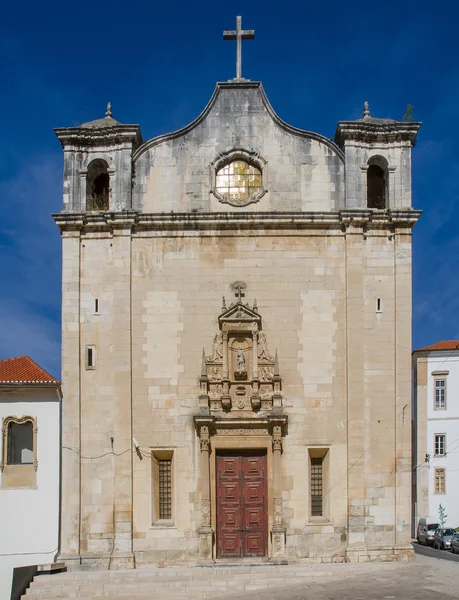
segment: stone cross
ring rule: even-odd
[[[236,45],[237,50],[236,57],[236,80],[242,80],[241,69],[242,39],[254,39],[255,34],[255,30],[242,30],[242,26],[241,22],[242,20],[241,16],[236,16],[236,30],[228,31],[223,31],[223,36],[225,40],[236,40],[237,44]]]

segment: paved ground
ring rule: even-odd
[[[243,595],[243,600],[413,600],[425,600],[459,598],[459,564],[421,555],[416,555],[416,561],[406,564],[390,564],[368,565],[369,570],[365,572],[356,572],[350,576],[346,571],[347,565],[333,565],[333,576],[329,576],[312,578],[303,584],[285,585],[281,587],[270,586],[268,589],[248,590]],[[224,596],[225,600],[242,600],[241,594]],[[339,578],[339,572],[342,568],[342,578]],[[328,570],[330,566],[320,565]]]

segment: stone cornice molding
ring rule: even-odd
[[[217,434],[218,429],[237,431],[246,430],[248,434],[252,435],[258,430],[262,432],[267,430],[270,435],[277,436],[280,434],[282,437],[288,434],[288,416],[281,414],[274,414],[261,417],[226,418],[204,415],[194,415],[194,422],[199,436],[202,428],[209,428],[204,431],[212,436]]]
[[[413,146],[418,132],[421,126],[420,122],[381,122],[358,120],[360,121],[339,121],[335,136],[335,141],[341,149],[349,141],[355,141],[361,143],[371,143],[378,142],[389,143],[399,141],[408,142]]]
[[[167,233],[173,231],[209,231],[216,230],[235,231],[255,229],[259,231],[266,230],[308,230],[315,229],[338,230],[357,226],[378,229],[398,227],[412,229],[421,215],[421,211],[408,209],[390,210],[349,209],[332,212],[261,212],[227,213],[140,213],[133,211],[90,213],[61,213],[53,214],[53,218],[61,231],[110,231],[114,229],[130,229],[136,232],[151,231]]]
[[[146,151],[159,144],[185,135],[198,126],[209,114],[222,90],[231,89],[258,89],[264,106],[268,113],[277,125],[287,132],[300,137],[316,140],[326,146],[344,162],[344,153],[333,141],[326,137],[316,133],[294,127],[288,124],[279,117],[273,109],[265,93],[261,82],[245,81],[218,82],[212,96],[205,108],[197,118],[185,127],[173,132],[159,136],[148,141],[138,148],[133,155],[133,160],[134,164]]]
[[[60,142],[64,150],[76,150],[87,147],[109,146],[113,146],[126,143],[136,148],[142,144],[142,137],[139,125],[118,125],[108,128],[91,129],[82,127],[55,128],[54,131]]]

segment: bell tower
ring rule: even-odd
[[[422,123],[412,122],[400,122],[390,119],[376,118],[371,116],[368,102],[365,101],[363,117],[355,121],[342,121],[338,123],[334,140],[345,153],[346,209],[383,209],[400,210],[412,208],[411,189],[411,149]]]
[[[131,210],[132,171],[132,154],[142,141],[139,125],[123,125],[112,117],[111,103],[108,103],[105,117],[72,128],[58,128],[54,130],[64,150],[64,179],[63,212],[99,212]]]

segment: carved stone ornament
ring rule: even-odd
[[[273,451],[281,451],[282,453],[282,446],[283,446],[282,442],[282,438],[273,438]]]
[[[202,527],[208,527],[210,526],[211,514],[211,504],[209,499],[204,499],[201,501],[202,523]]]
[[[237,300],[228,305],[223,297],[222,311],[218,317],[219,330],[213,337],[211,354],[203,356],[202,371],[200,381],[201,388],[200,399],[201,408],[208,407],[210,411],[220,412],[247,411],[255,414],[261,410],[268,411],[282,407],[281,380],[277,358],[269,351],[267,335],[262,328],[262,320],[256,300],[250,305],[242,300],[243,295],[242,288],[245,282],[237,282],[233,285]]]
[[[206,438],[201,438],[200,441],[200,447],[202,452],[205,451],[210,452],[211,448],[210,439]]]
[[[273,505],[274,503],[274,524],[277,525],[282,525],[283,523],[282,506],[282,499],[280,498],[274,498]]]

